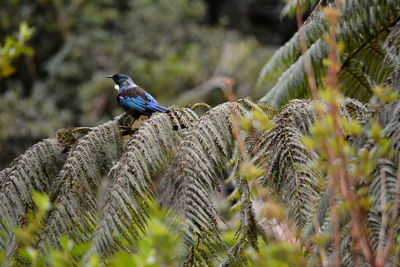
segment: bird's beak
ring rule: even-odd
[[[108,75],[110,76],[106,76],[106,78],[111,78],[112,80],[113,76],[114,75]]]

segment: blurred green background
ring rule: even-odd
[[[181,105],[199,102],[215,105],[224,101],[223,93],[219,89],[220,77],[232,77],[235,81],[235,92],[239,97],[250,96],[255,99],[267,93],[253,90],[260,70],[277,46],[285,42],[297,30],[294,21],[281,20],[279,15],[284,3],[279,0],[104,0],[93,1],[82,0],[1,0],[0,5],[0,62],[5,66],[0,73],[0,168],[5,167],[14,158],[40,139],[54,136],[56,130],[60,128],[97,125],[123,112],[115,100],[116,95],[112,81],[104,78],[108,75],[121,72],[132,76],[135,82],[150,92],[163,105]]]

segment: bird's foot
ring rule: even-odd
[[[142,114],[139,118],[132,123],[131,128],[133,131],[137,131],[141,126],[144,122],[144,121],[148,119],[150,117],[143,115]]]
[[[150,117],[143,115],[141,115],[135,119],[132,117],[130,117],[134,119],[135,120],[126,125],[124,120],[123,124],[118,124],[118,127],[122,129],[123,129],[123,135],[130,135],[137,131],[141,126],[144,122],[144,121],[148,119]]]
[[[117,126],[120,128],[127,130],[131,128],[125,125],[119,124]]]

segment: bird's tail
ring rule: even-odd
[[[170,109],[159,105],[156,105],[153,107],[154,111],[159,112],[165,113],[170,112]]]

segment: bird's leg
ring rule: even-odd
[[[135,119],[134,117],[130,116],[129,117],[133,119],[133,122],[130,122],[128,123],[124,121],[120,121],[123,123],[119,123],[118,126],[120,128],[124,130],[123,133],[123,135],[128,135],[132,134],[138,130],[145,120],[149,118],[149,117],[144,115],[140,115],[139,117]]]
[[[137,131],[144,122],[145,120],[149,118],[149,117],[144,115],[140,115],[140,117],[136,120],[135,120],[131,126],[131,130],[135,132],[136,131]]]
[[[119,119],[117,126],[122,129],[125,131],[123,132],[130,132],[131,130],[131,125],[134,123],[135,119],[130,115],[126,113]]]
[[[120,124],[116,125],[122,130],[122,136],[124,136],[132,134],[132,132],[131,128],[125,125]]]
[[[118,124],[117,126],[120,128],[127,130],[128,130],[131,128],[125,125]]]
[[[144,115],[140,115],[139,119],[143,121],[148,119],[151,117]]]

